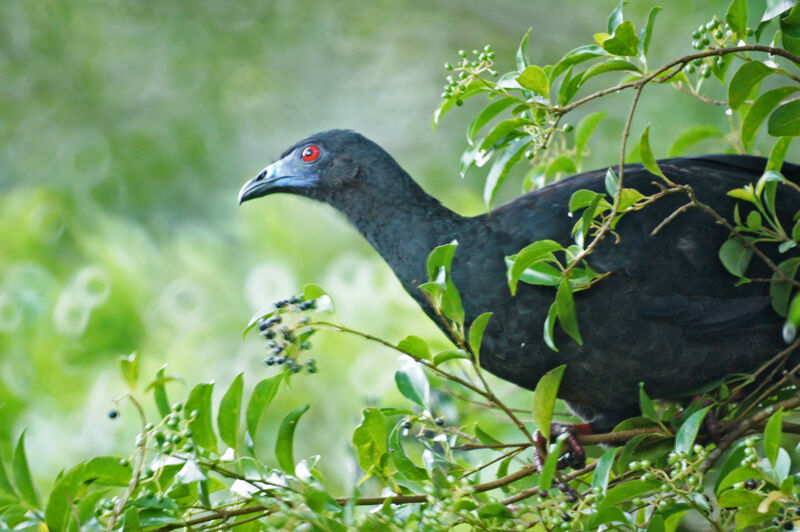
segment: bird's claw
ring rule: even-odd
[[[557,470],[569,468],[576,469],[580,469],[584,467],[586,462],[586,455],[585,451],[577,438],[578,434],[586,434],[591,433],[591,428],[589,424],[578,425],[558,423],[553,422],[551,426],[550,434],[553,439],[563,436],[568,449],[568,452],[559,457],[557,465]],[[534,464],[539,472],[543,471],[544,461],[537,448],[534,448],[533,455]],[[545,439],[537,429],[534,435],[535,440],[540,448],[543,448],[547,443]]]

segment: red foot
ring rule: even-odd
[[[567,453],[559,457],[557,468],[562,469],[569,467],[576,469],[580,469],[585,466],[586,456],[584,449],[577,440],[577,435],[585,435],[592,434],[592,428],[589,423],[577,424],[566,424],[553,422],[550,428],[551,439],[557,438],[563,434],[567,434],[565,442],[569,450]],[[540,473],[543,469],[544,463],[543,457],[539,454],[538,450],[534,449],[533,458],[535,466]],[[543,447],[547,443],[538,430],[534,435],[538,444]]]

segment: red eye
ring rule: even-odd
[[[302,159],[306,162],[312,162],[318,158],[320,154],[320,150],[318,146],[314,145],[309,145],[302,149],[301,155]]]

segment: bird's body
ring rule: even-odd
[[[583,188],[603,193],[605,170],[576,175],[527,194],[476,218],[459,216],[428,195],[377,145],[353,132],[333,131],[312,136],[285,152],[281,159],[244,187],[240,201],[273,192],[291,192],[327,202],[345,214],[388,263],[404,287],[432,319],[436,316],[418,286],[427,280],[426,259],[433,247],[455,240],[459,241],[450,274],[462,297],[467,325],[482,312],[493,312],[481,346],[481,366],[496,375],[531,390],[545,372],[561,364],[567,365],[558,395],[597,430],[606,430],[639,411],[637,390],[639,381],[653,398],[672,398],[730,373],[751,372],[782,349],[781,318],[771,309],[767,283],[751,283],[736,287],[735,280],[721,265],[717,252],[729,234],[706,213],[694,207],[683,212],[653,236],[651,230],[687,201],[684,193],[669,194],[638,212],[627,214],[616,227],[620,243],[606,237],[588,260],[593,269],[611,274],[587,290],[575,294],[582,346],[564,334],[556,333],[557,353],[543,342],[543,324],[555,295],[554,288],[520,283],[516,297],[510,295],[504,259],[536,240],[551,239],[568,246],[575,220],[569,216],[568,203],[573,192]],[[764,168],[764,159],[741,156],[710,156],[664,160],[659,166],[674,182],[691,184],[699,200],[730,219],[735,203],[725,192],[757,180]],[[646,194],[655,192],[654,176],[639,165],[628,165],[624,172],[624,185]],[[800,205],[800,194],[787,188],[779,194],[777,209],[787,224]],[[770,271],[755,258],[748,273],[755,277],[770,277]],[[800,167],[786,164],[783,170],[787,179],[800,182]],[[305,156],[309,145],[322,150],[309,162]]]

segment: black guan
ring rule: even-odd
[[[767,282],[735,286],[735,278],[724,269],[717,255],[720,247],[729,233],[698,207],[685,210],[653,236],[653,229],[688,200],[684,193],[669,194],[640,211],[624,215],[617,227],[619,242],[605,237],[588,260],[596,271],[612,273],[587,290],[575,294],[578,322],[585,345],[581,346],[556,327],[557,353],[543,342],[543,324],[556,292],[553,288],[520,283],[516,297],[510,295],[504,258],[536,240],[552,239],[566,246],[572,243],[571,230],[576,220],[568,215],[569,198],[578,188],[604,192],[605,169],[571,176],[524,195],[483,215],[462,218],[425,193],[383,148],[353,131],[334,130],[315,134],[295,144],[240,190],[239,202],[277,192],[292,193],[324,202],[341,211],[386,261],[404,287],[432,319],[437,317],[417,286],[426,280],[426,258],[434,247],[457,239],[458,244],[450,274],[462,297],[467,325],[482,312],[493,312],[481,348],[481,365],[493,374],[531,390],[543,374],[554,367],[567,364],[558,395],[596,431],[607,431],[625,418],[639,414],[638,383],[654,398],[672,398],[728,374],[750,372],[785,347],[781,335],[782,320],[771,307]],[[691,185],[699,199],[730,220],[736,201],[725,193],[760,178],[767,162],[762,158],[735,155],[711,155],[660,160],[659,166],[673,182]],[[624,184],[646,194],[655,192],[657,178],[639,164],[625,165]],[[782,185],[776,210],[787,225],[800,205],[800,193]],[[754,259],[747,274],[767,278],[772,274],[760,260]],[[800,183],[800,167],[786,163],[782,170],[787,179]]]

